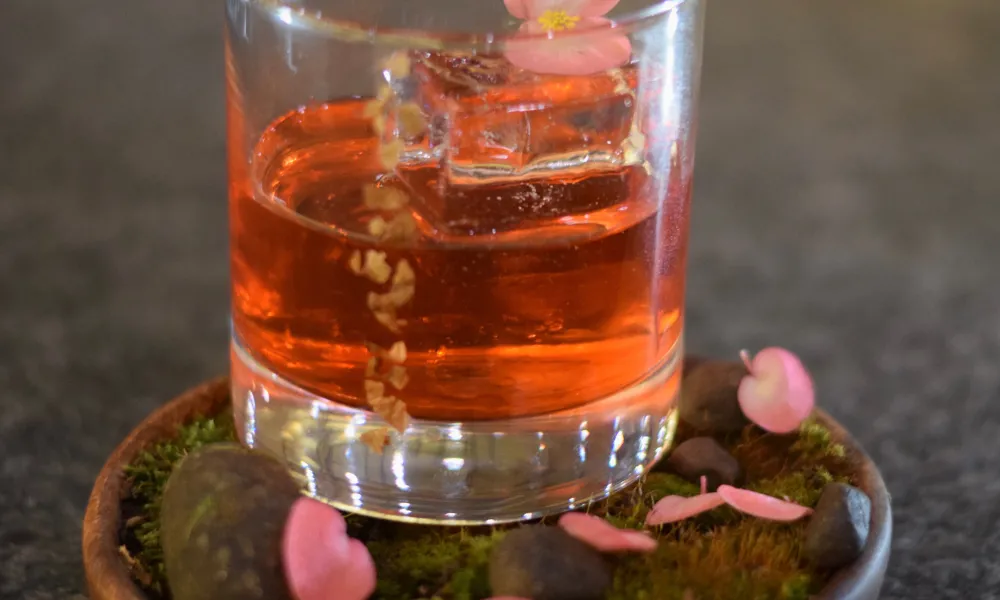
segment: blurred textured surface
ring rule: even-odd
[[[835,0],[710,0],[690,275],[689,345],[695,351],[735,356],[736,350],[780,343],[800,353],[814,371],[824,406],[856,433],[881,465],[894,497],[897,534],[884,597],[907,600],[1000,598],[1000,266],[1000,3],[989,0],[894,0],[848,3]],[[227,296],[221,1],[173,0],[158,2],[3,0],[0,4],[0,598],[82,598],[83,588],[78,542],[86,497],[100,464],[119,439],[156,404],[193,383],[226,370]]]

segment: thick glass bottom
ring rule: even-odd
[[[310,495],[346,511],[386,519],[429,524],[458,525],[494,524],[532,519],[569,510],[606,497],[636,480],[670,447],[674,435],[683,350],[682,336],[663,363],[642,381],[618,393],[571,410],[520,419],[464,422],[413,420],[403,435],[393,434],[391,443],[378,454],[363,443],[359,436],[382,425],[371,413],[324,399],[298,387],[256,363],[235,341],[232,345],[232,392],[237,428],[244,443],[284,459]]]

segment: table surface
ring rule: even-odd
[[[823,406],[849,427],[881,466],[894,497],[896,535],[884,598],[909,599],[1000,599],[1000,278],[995,263],[1000,252],[1000,4],[994,0],[890,0],[848,3],[837,0],[711,0],[709,12],[689,282],[689,346],[694,351],[733,357],[739,348],[780,344],[797,351],[813,370]],[[0,598],[84,598],[78,539],[87,495],[101,463],[120,438],[160,401],[227,368],[227,290],[221,1],[189,0],[123,3],[118,0],[1,0],[0,22]]]

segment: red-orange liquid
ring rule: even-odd
[[[398,314],[408,323],[399,337],[386,331],[366,306],[367,293],[380,287],[349,270],[350,254],[380,246],[365,231],[371,214],[362,203],[362,188],[378,178],[377,140],[358,100],[348,100],[296,110],[273,123],[258,144],[250,167],[238,151],[231,162],[231,243],[234,329],[237,342],[263,367],[316,394],[351,406],[366,407],[363,387],[368,341],[385,346],[400,338],[406,342],[409,383],[399,394],[412,417],[439,420],[495,419],[544,414],[585,404],[637,384],[661,362],[677,341],[681,330],[689,186],[681,180],[655,181],[639,166],[574,173],[543,179],[460,187],[440,187],[441,170],[430,165],[403,174],[410,189],[444,190],[437,197],[410,201],[422,233],[414,244],[385,248],[391,265],[404,257],[416,271],[416,295]],[[443,232],[440,217],[455,226]]]

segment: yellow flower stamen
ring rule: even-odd
[[[580,16],[571,16],[563,10],[546,10],[536,21],[547,31],[552,32],[573,29],[580,20]]]

